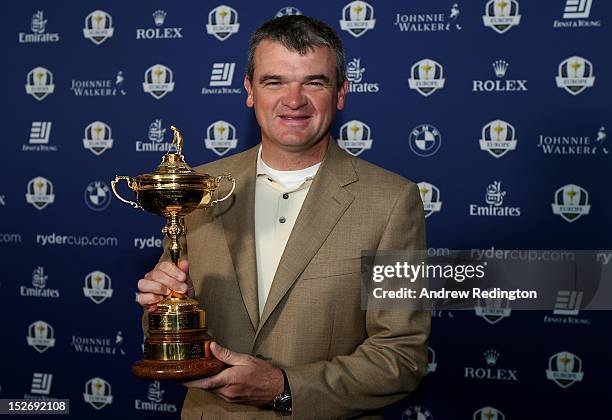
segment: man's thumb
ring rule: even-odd
[[[212,342],[210,348],[214,356],[219,360],[229,365],[234,365],[239,364],[240,354],[223,347],[215,342]]]

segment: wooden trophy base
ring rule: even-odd
[[[198,379],[214,375],[220,372],[225,367],[223,363],[217,359],[213,358],[196,359],[179,361],[160,361],[143,359],[135,363],[132,367],[132,372],[135,376],[143,379],[160,380],[170,380],[185,381]]]

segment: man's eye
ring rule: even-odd
[[[265,86],[276,86],[280,85],[280,82],[276,81],[270,81],[265,83]]]
[[[325,85],[321,82],[317,81],[312,81],[308,83],[308,85],[315,86],[323,86]]]

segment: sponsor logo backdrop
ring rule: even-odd
[[[475,248],[518,249],[612,249],[610,223],[612,146],[607,134],[612,128],[611,84],[612,64],[607,43],[612,35],[612,4],[599,0],[356,1],[269,1],[262,4],[238,0],[221,3],[152,1],[44,2],[26,0],[2,5],[10,18],[3,21],[3,162],[0,168],[0,250],[4,264],[0,288],[3,302],[1,397],[70,398],[72,417],[177,418],[185,389],[170,382],[139,381],[130,374],[130,365],[142,355],[141,310],[135,302],[136,281],[155,263],[161,251],[161,218],[135,211],[112,197],[108,184],[116,174],[135,175],[153,170],[169,146],[172,123],[184,132],[186,159],[194,165],[243,151],[259,142],[253,113],[245,107],[243,83],[248,35],[262,22],[277,15],[304,13],[320,18],[336,28],[345,42],[350,92],[347,109],[338,116],[331,134],[346,151],[418,181],[427,215],[429,245],[437,250]],[[580,296],[561,290],[556,311],[519,313],[502,303],[484,304],[475,311],[435,312],[429,355],[429,373],[418,393],[386,410],[388,418],[420,419],[587,418],[598,413],[610,381],[609,313],[578,311]]]

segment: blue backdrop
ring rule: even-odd
[[[0,398],[70,398],[73,418],[177,418],[185,391],[179,384],[142,381],[131,376],[130,365],[141,356],[140,308],[135,301],[136,281],[154,265],[161,251],[161,218],[135,211],[112,197],[108,188],[115,175],[135,175],[153,170],[171,141],[170,123],[183,130],[186,160],[193,166],[244,150],[258,143],[259,132],[251,110],[246,109],[243,82],[249,33],[277,13],[303,13],[325,20],[341,34],[347,53],[347,73],[352,85],[347,107],[338,117],[331,134],[349,152],[419,182],[427,213],[428,245],[438,250],[475,248],[518,249],[611,249],[610,142],[605,136],[612,124],[610,98],[612,4],[600,0],[390,1],[368,2],[329,1],[205,2],[137,1],[51,2],[26,0],[6,3],[0,39],[5,64],[0,67],[5,88],[1,101],[5,142],[0,173],[0,249],[5,273],[0,280],[3,309]],[[419,419],[588,418],[599,414],[610,392],[609,312],[502,312],[435,312],[430,345],[431,371],[416,395],[386,410],[389,418]]]

